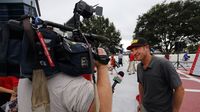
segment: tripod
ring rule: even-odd
[[[177,66],[177,70],[179,67],[180,66],[186,71],[188,70],[180,63],[179,58],[179,51],[177,54],[177,60],[174,65],[176,64]]]

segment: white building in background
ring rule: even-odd
[[[0,0],[0,26],[4,24],[7,21],[11,19],[17,20],[18,19],[23,15],[27,15],[28,14],[35,17],[36,16],[40,15],[40,11],[39,7],[38,0]]]

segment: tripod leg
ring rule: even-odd
[[[177,70],[179,67],[180,62],[178,60],[177,62]]]
[[[174,64],[174,67],[177,63],[176,61]]]
[[[186,72],[187,70],[182,64],[179,64]]]

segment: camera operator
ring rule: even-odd
[[[95,111],[94,90],[92,83],[83,78],[82,76],[74,77],[68,75],[63,73],[58,73],[53,76],[47,78],[47,83],[50,99],[50,112],[93,112]],[[95,64],[97,68],[97,90],[99,95],[100,107],[100,112],[111,112],[112,110],[112,92],[110,83],[108,75],[108,66],[100,63],[101,62],[95,61]],[[32,112],[31,102],[32,84],[30,80],[26,78],[24,79],[20,79],[19,83],[18,94],[18,98],[19,112]],[[98,48],[98,52],[99,56],[103,55],[107,55],[103,48]]]

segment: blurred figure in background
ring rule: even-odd
[[[129,55],[129,63],[127,71],[128,73],[129,71],[129,75],[134,74],[135,74],[136,71],[134,58],[134,54],[131,52]]]
[[[118,61],[119,67],[122,66],[123,66],[123,55],[121,51],[120,51],[118,55]]]
[[[8,76],[6,77],[0,77],[0,106],[4,105],[6,103],[11,100],[15,100],[17,96],[17,91],[18,81],[19,79],[17,77],[13,76]],[[4,111],[0,109],[0,112],[4,112]]]
[[[168,61],[170,58],[170,53],[169,55],[168,53],[164,55],[164,59],[165,57]]]
[[[187,51],[186,51],[183,56],[182,60],[183,60],[187,67],[189,66],[187,62],[190,58],[190,56],[189,56]]]
[[[113,71],[117,65],[116,62],[115,57],[114,59],[114,54],[112,54],[111,57],[110,61],[111,69],[110,67],[111,73],[112,76],[113,72]]]

